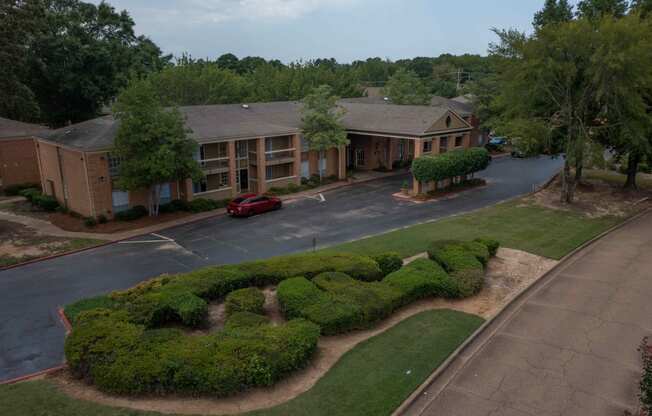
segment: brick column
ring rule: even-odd
[[[438,137],[432,139],[432,154],[435,155],[439,155],[440,153],[440,138]]]
[[[390,138],[386,140],[389,142],[387,143],[388,147],[387,158],[388,158],[387,163],[387,169],[391,171],[393,168],[394,152],[395,146],[394,139]]]
[[[419,138],[414,140],[414,159],[420,158],[423,154],[423,146],[424,140]],[[413,193],[416,195],[421,194],[423,189],[422,183],[418,181],[413,176]]]
[[[236,157],[236,145],[235,141],[229,141],[227,145],[227,152],[229,159],[229,184],[231,188],[231,196],[236,197],[238,193],[237,184],[237,180],[236,176],[238,173]]]
[[[181,181],[180,181],[179,185],[184,196],[184,199],[189,202],[193,200],[194,196],[193,187],[193,183],[191,179],[186,179]]]
[[[471,137],[470,133],[468,133],[464,135],[463,141],[463,145],[465,149],[467,149],[471,147]]]
[[[346,169],[346,146],[340,146],[338,149],[338,179],[341,180],[346,180],[347,176]]]
[[[300,186],[301,182],[301,170],[302,158],[301,137],[299,134],[293,135],[293,141],[294,155],[293,172],[293,176],[295,176],[295,183]]]
[[[265,137],[256,139],[256,143],[257,151],[256,149],[257,159],[257,191],[260,195],[267,191],[266,172]]]

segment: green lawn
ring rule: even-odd
[[[468,214],[419,225],[333,247],[325,250],[351,252],[361,254],[373,254],[391,251],[396,252],[405,257],[411,256],[426,251],[430,241],[442,239],[472,239],[478,237],[490,237],[499,240],[502,246],[521,250],[558,260],[583,243],[623,220],[615,217],[589,218],[580,214],[549,209],[532,205],[526,205],[519,199],[479,210]]]
[[[584,175],[585,179],[594,179],[601,180],[611,185],[624,186],[627,176],[618,172],[603,170],[585,170]],[[638,174],[636,182],[639,188],[644,190],[648,190],[652,189],[652,176],[645,174]]]
[[[455,311],[441,310],[421,313],[404,321],[385,332],[362,343],[345,355],[311,390],[289,402],[269,410],[250,413],[251,416],[300,415],[320,416],[345,415],[389,415],[462,343],[483,323],[483,318]],[[7,386],[0,386],[0,414],[16,416],[128,416],[143,416],[156,414],[108,407],[87,402],[74,400],[62,394],[51,384],[45,381],[37,381]]]

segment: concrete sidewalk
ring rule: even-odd
[[[644,337],[652,334],[652,213],[648,213],[573,256],[507,310],[475,341],[469,345],[433,383],[408,406],[404,414],[448,416],[523,416],[527,415],[548,416],[623,415],[625,411],[636,412],[638,404],[637,394],[641,365],[637,349]]]

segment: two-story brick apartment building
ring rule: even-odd
[[[224,105],[192,106],[180,108],[192,137],[200,145],[196,157],[204,170],[205,179],[197,184],[187,180],[164,185],[162,199],[192,199],[197,197],[225,199],[247,192],[263,193],[273,187],[282,187],[318,173],[320,169],[327,175],[345,179],[347,168],[366,170],[381,168],[391,170],[398,161],[408,161],[427,153],[435,154],[457,148],[469,147],[472,128],[462,117],[446,106],[409,106],[383,105],[342,101],[339,105],[346,111],[342,121],[348,132],[350,144],[327,152],[325,158],[320,161],[317,152],[309,152],[301,133],[301,102],[258,103],[246,105]],[[146,205],[146,192],[125,192],[115,187],[114,180],[118,172],[119,160],[110,156],[119,123],[110,115],[41,134],[37,144],[38,157],[44,192],[53,195],[68,208],[85,216],[111,215],[133,205]]]
[[[0,117],[0,188],[21,184],[36,184],[40,182],[40,178],[35,143],[35,137],[48,128],[39,125],[20,122]]]

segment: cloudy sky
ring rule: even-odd
[[[285,62],[320,57],[333,57],[342,63],[374,56],[395,59],[423,56],[436,56],[442,53],[485,53],[489,42],[496,40],[489,29],[513,27],[529,31],[534,12],[542,7],[543,0],[280,0],[108,0],[115,8],[128,10],[136,22],[138,33],[148,35],[166,52],[178,55],[185,51],[197,58],[214,58],[229,51],[241,57],[249,55],[281,60]]]

